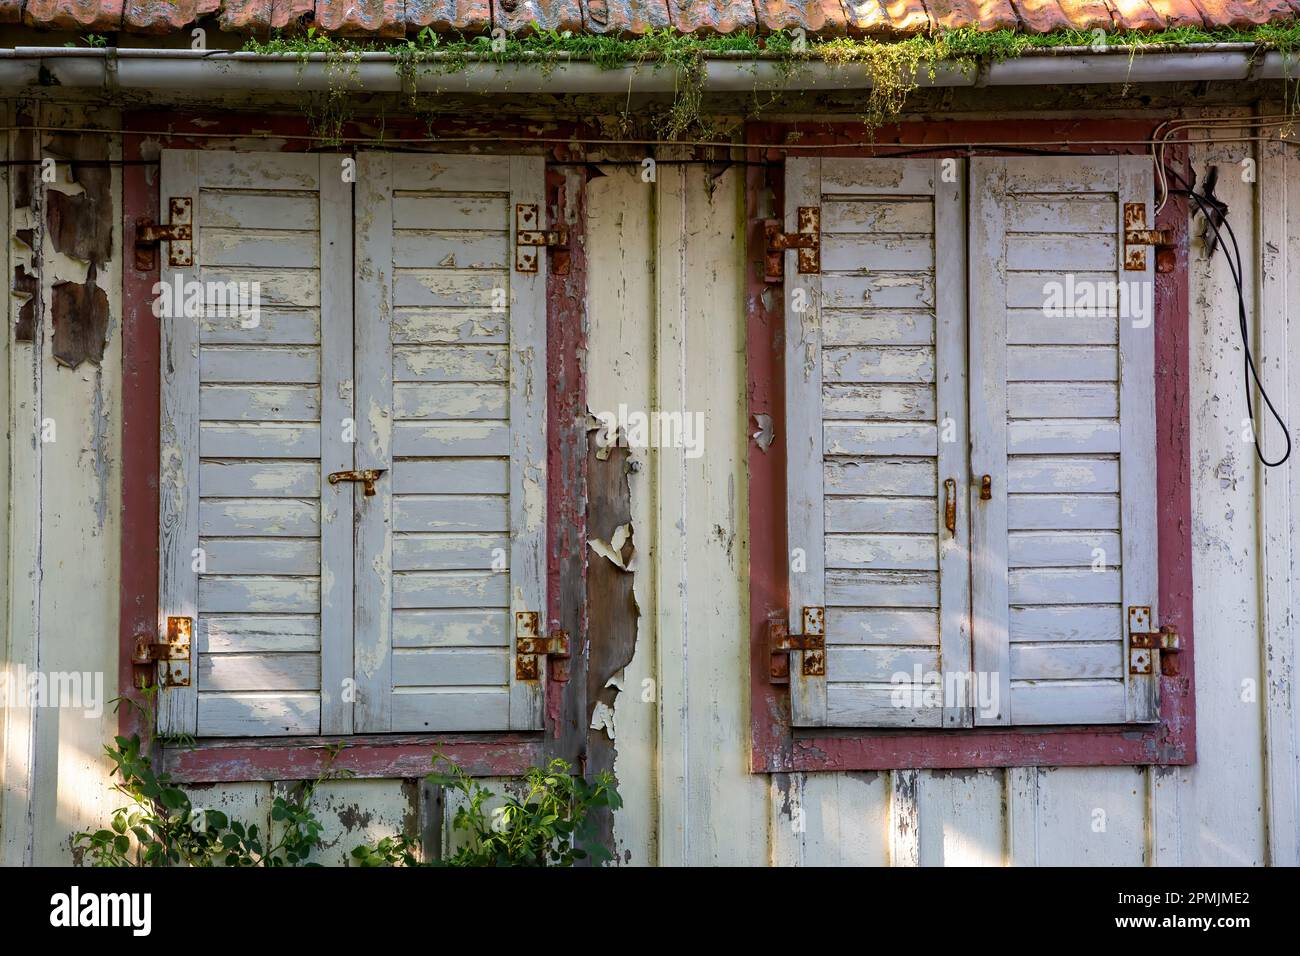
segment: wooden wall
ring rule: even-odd
[[[639,167],[608,167],[589,184],[588,406],[592,412],[637,409],[704,413],[705,455],[693,459],[674,449],[634,452],[629,479],[635,552],[628,565],[640,614],[636,648],[602,732],[612,735],[625,806],[614,821],[618,860],[630,865],[1252,864],[1297,862],[1296,712],[1291,699],[1297,630],[1290,618],[1298,576],[1292,542],[1300,528],[1300,485],[1293,466],[1264,474],[1240,434],[1244,413],[1235,293],[1222,258],[1207,263],[1197,243],[1191,273],[1192,435],[1196,599],[1198,763],[1185,769],[1085,768],[762,775],[748,774],[746,446],[757,425],[745,419],[742,169],[659,165],[655,183],[642,182]],[[39,322],[33,343],[0,340],[0,409],[9,425],[8,443],[0,441],[0,489],[10,508],[0,512],[0,601],[8,666],[103,670],[107,697],[115,694],[121,385],[119,336],[121,229],[113,234],[113,258],[96,280],[109,296],[110,320],[103,360],[69,369],[53,360],[48,321]],[[70,836],[114,807],[100,750],[116,724],[110,710],[99,720],[10,706],[3,711],[0,863],[68,861]],[[1300,327],[1287,291],[1300,259],[1300,161],[1291,147],[1263,152],[1256,184],[1235,175],[1248,147],[1228,142],[1195,147],[1193,165],[1220,164],[1220,190],[1243,248],[1248,302],[1267,382],[1295,428],[1300,418]],[[418,787],[395,781],[340,781],[324,787],[318,804],[328,828],[324,861],[343,862],[352,845],[401,826],[418,827],[423,811]],[[38,210],[15,206],[14,169],[8,171],[9,274],[32,255],[15,236],[31,227],[45,263],[40,307],[48,311],[52,281],[85,281],[87,263],[54,248]],[[196,787],[196,801],[260,820],[268,816],[273,783]],[[41,444],[36,424],[49,416],[57,421],[58,441]],[[112,202],[120,210],[120,175],[113,171]],[[22,297],[6,291],[12,323]],[[63,121],[114,120],[103,113]],[[59,113],[45,106],[45,126]]]

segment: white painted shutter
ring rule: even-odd
[[[342,680],[351,673],[351,513],[324,482],[325,473],[352,467],[352,452],[339,427],[351,414],[351,202],[335,156],[164,150],[161,161],[161,208],[166,212],[173,197],[192,201],[193,266],[169,267],[167,242],[161,248],[161,277],[165,285],[205,282],[204,313],[162,317],[161,554],[161,627],[172,614],[193,618],[191,685],[164,689],[160,700],[159,732],[208,736],[332,733],[350,731],[350,706],[342,700]],[[219,315],[213,283],[259,283],[259,315]]]
[[[786,231],[796,232],[799,206],[820,206],[821,274],[799,275],[796,252],[786,253],[786,437],[788,458],[791,634],[801,632],[803,607],[826,607],[826,676],[803,676],[801,652],[791,654],[792,715],[797,726],[966,726],[971,718],[964,692],[945,702],[923,691],[943,674],[969,670],[968,515],[960,493],[966,473],[966,348],[965,343],[964,166],[959,160],[799,158],[787,162]],[[944,526],[944,492],[947,478],[958,487],[955,535]]]
[[[357,467],[386,469],[371,499],[357,491],[356,645],[357,731],[473,731],[541,729],[544,681],[516,681],[514,659],[515,613],[533,610],[545,622],[546,331],[545,324],[546,255],[538,254],[538,272],[514,269],[515,205],[529,202],[544,211],[544,164],[540,158],[362,153],[357,166]]]
[[[1152,274],[1154,253],[1149,249],[1145,272],[1121,269],[1122,205],[1144,202],[1151,223],[1152,176],[1149,157],[1046,158],[980,158],[972,161],[971,262],[971,386],[974,658],[976,671],[994,678],[999,706],[976,712],[976,724],[1088,724],[1151,720],[1158,714],[1158,676],[1129,676],[1126,607],[1149,606],[1156,613],[1155,477]],[[1057,317],[1046,312],[1059,292],[1069,303],[1090,291],[1122,288],[1129,292],[1126,308]],[[979,501],[979,478],[991,476],[991,500]]]

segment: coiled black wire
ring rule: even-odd
[[[1220,230],[1220,224],[1212,213],[1216,210],[1207,196],[1196,192],[1177,171],[1166,167],[1166,171],[1181,182],[1187,188],[1170,191],[1189,196],[1195,203],[1216,237],[1218,246],[1223,249],[1238,295],[1238,320],[1244,355],[1243,380],[1248,418],[1251,424],[1253,442],[1258,460],[1266,467],[1277,467],[1289,460],[1292,450],[1292,441],[1288,427],[1271,400],[1258,373],[1249,341],[1249,326],[1242,279],[1243,271],[1240,249],[1234,230],[1225,216],[1220,219],[1232,246],[1231,254]],[[1251,380],[1259,390],[1263,402],[1273,418],[1281,428],[1286,442],[1286,451],[1275,461],[1267,460],[1261,446],[1258,431],[1255,427],[1255,414],[1251,393]]]

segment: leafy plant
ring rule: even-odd
[[[86,851],[96,867],[187,866],[313,866],[311,855],[322,846],[323,825],[310,805],[320,783],[336,775],[327,768],[320,778],[275,798],[271,810],[271,831],[233,819],[220,810],[196,808],[184,790],[174,785],[167,773],[156,773],[137,736],[115,738],[115,745],[104,749],[114,763],[115,791],[127,798],[129,804],[115,810],[107,827],[76,834],[73,845]],[[446,771],[430,774],[427,780],[461,794],[464,799],[453,820],[453,828],[467,832],[470,841],[450,858],[431,865],[459,866],[569,866],[586,857],[600,863],[610,858],[610,852],[599,843],[590,811],[622,805],[611,776],[603,772],[592,782],[570,775],[566,761],[554,759],[543,769],[531,768],[525,777],[523,797],[509,796],[501,807],[487,809],[495,795],[439,754],[433,764],[446,763]],[[419,842],[402,833],[351,850],[351,861],[360,867],[421,866]],[[342,749],[330,750],[330,764]]]
[[[451,826],[467,834],[469,840],[449,857],[426,865],[454,867],[569,867],[586,858],[599,865],[613,856],[599,841],[591,811],[601,808],[615,809],[622,805],[612,775],[604,771],[592,782],[570,774],[568,763],[554,758],[543,768],[530,768],[524,780],[521,795],[507,795],[503,804],[491,806],[496,795],[446,758],[440,755],[434,757],[434,766],[444,763],[447,769],[429,774],[425,780],[462,796]],[[359,846],[352,851],[352,859],[360,866],[419,866],[415,845],[404,837],[392,837],[369,846]]]
[[[186,792],[173,785],[167,773],[156,774],[149,758],[142,753],[139,735],[115,738],[115,746],[104,748],[115,764],[114,774],[122,777],[113,789],[130,800],[130,805],[115,810],[108,828],[76,834],[74,846],[85,848],[96,866],[286,866],[309,865],[309,854],[320,845],[321,824],[309,807],[319,780],[300,788],[295,797],[276,796],[270,817],[277,823],[278,838],[261,830],[256,824],[246,825],[215,809],[195,808]]]
[[[433,762],[446,761],[449,771],[431,773],[427,779],[465,797],[453,819],[453,828],[467,832],[471,840],[442,864],[457,867],[500,866],[571,866],[578,860],[588,859],[599,865],[613,856],[598,840],[592,811],[600,808],[617,809],[622,803],[611,774],[603,772],[590,782],[569,773],[569,766],[563,759],[553,759],[543,768],[530,768],[526,776],[522,796],[508,795],[504,804],[490,811],[486,807],[495,794],[468,776],[458,767],[440,756]]]

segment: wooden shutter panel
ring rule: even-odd
[[[1142,202],[1151,220],[1152,177],[1149,157],[1046,158],[973,159],[970,249],[973,263],[971,301],[973,600],[975,668],[996,680],[999,707],[975,713],[977,724],[1088,724],[1151,720],[1158,716],[1158,677],[1128,674],[1127,607],[1156,605],[1156,583],[1152,251],[1144,271],[1122,269],[1123,205]],[[1128,294],[1110,306],[1088,308],[1084,296],[1111,288]],[[978,478],[991,475],[991,499],[979,501]],[[1051,307],[1072,308],[1082,304],[1085,314],[1052,315]]]
[[[515,613],[535,611],[545,623],[546,330],[545,313],[546,255],[541,252],[537,272],[518,272],[513,265],[516,204],[534,204],[544,214],[544,166],[541,158],[363,153],[358,160],[357,204],[358,238],[357,327],[358,467],[387,470],[369,499],[356,492],[358,522],[356,637],[359,731],[475,731],[541,729],[543,681],[517,681],[514,662]]]
[[[160,262],[163,292],[192,281],[204,283],[204,314],[164,314],[162,321],[161,549],[161,627],[172,614],[194,619],[189,686],[163,689],[158,725],[161,733],[208,735],[312,734],[350,731],[350,705],[342,700],[343,680],[351,671],[351,509],[340,511],[323,479],[327,471],[351,468],[351,446],[344,442],[339,424],[352,415],[347,384],[351,377],[351,202],[333,156],[164,150],[161,158],[161,209],[180,196],[191,200],[193,265],[171,267],[165,242]],[[259,283],[257,322],[248,314],[219,314],[213,291],[229,283]]]
[[[960,160],[793,159],[787,162],[785,230],[796,232],[799,206],[820,206],[821,273],[800,276],[795,251],[786,253],[786,435],[788,459],[791,633],[801,633],[804,607],[825,607],[826,675],[803,676],[801,652],[791,654],[792,717],[796,726],[967,726],[971,720],[966,692],[942,701],[924,693],[927,681],[969,671],[968,516],[960,499],[952,532],[944,524],[945,479],[962,488],[966,471],[966,405],[964,167]]]

